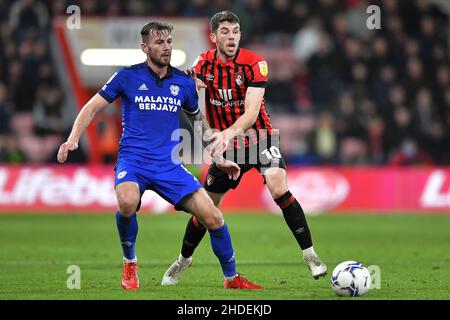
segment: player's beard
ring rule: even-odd
[[[168,57],[166,56],[161,55],[160,57],[154,56],[150,54],[149,57],[153,64],[154,64],[159,67],[165,67],[169,65],[170,63],[171,57],[171,53]]]

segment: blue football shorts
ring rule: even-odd
[[[115,186],[121,183],[129,181],[137,183],[141,193],[141,197],[145,190],[151,190],[155,192],[167,201],[175,206],[176,210],[185,210],[177,205],[183,198],[195,191],[203,187],[195,177],[181,164],[172,164],[168,166],[162,165],[143,165],[135,161],[123,160],[118,159],[115,168]],[[140,204],[137,210],[139,210]]]

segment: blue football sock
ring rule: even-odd
[[[122,216],[117,210],[116,217],[116,221],[120,239],[123,251],[123,256],[127,259],[131,260],[136,258],[135,249],[135,244],[138,231],[138,225],[136,215],[136,213],[129,217]]]
[[[220,262],[223,271],[224,277],[232,277],[236,275],[236,269],[234,253],[232,246],[231,238],[226,223],[221,228],[214,230],[208,230],[210,234],[210,238],[212,247],[215,254],[218,258]]]

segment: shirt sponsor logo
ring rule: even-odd
[[[234,101],[236,100],[228,101],[219,101],[214,99],[210,99],[210,104],[219,107],[224,107],[224,108],[228,106],[244,106],[244,100],[240,100]]]
[[[232,90],[233,89],[218,89],[218,92],[221,99],[227,101],[231,101],[233,99]]]
[[[177,112],[179,106],[181,108],[181,100],[176,98],[170,97],[166,97],[156,96],[158,97],[150,96],[135,96],[135,103],[137,103],[140,110],[151,110],[160,111]]]

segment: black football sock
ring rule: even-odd
[[[201,223],[199,223],[196,217],[192,216],[189,220],[185,232],[181,251],[181,255],[186,258],[188,258],[192,256],[195,250],[203,238],[207,230]]]
[[[288,191],[282,196],[274,200],[281,209],[282,209],[283,215],[287,224],[291,230],[302,250],[306,249],[312,246],[312,241],[310,232],[303,209],[293,195]]]

